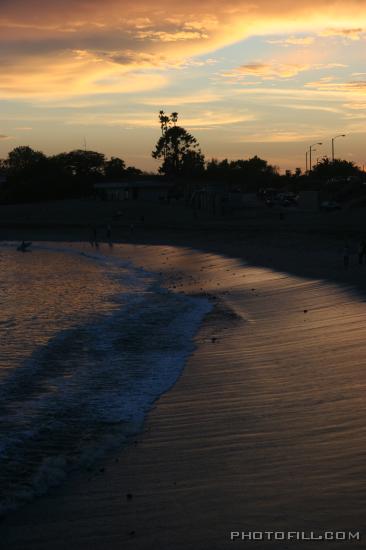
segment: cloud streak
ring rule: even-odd
[[[152,5],[146,0],[88,0],[55,0],[47,4],[42,0],[2,0],[0,23],[0,67],[2,74],[0,93],[3,97],[32,96],[68,96],[84,94],[119,93],[163,87],[166,81],[158,72],[159,67],[177,66],[193,56],[201,55],[254,34],[276,33],[278,28],[293,33],[284,43],[299,46],[311,45],[311,37],[295,37],[294,33],[314,30],[329,36],[340,35],[354,40],[361,35],[360,21],[366,21],[366,6],[363,1],[351,0],[347,4],[334,0],[303,0],[296,3],[289,0],[281,0],[275,3],[269,0],[257,0],[251,3],[246,0],[229,0],[224,3],[218,0],[187,1],[183,3],[176,0],[158,0]],[[279,75],[285,78],[304,70],[299,66],[279,66]]]
[[[339,36],[351,40],[356,41],[360,40],[364,32],[363,28],[329,28],[324,30],[320,34],[320,36],[326,37],[330,37]]]
[[[254,76],[262,78],[263,80],[284,79],[291,78],[298,75],[299,73],[311,70],[325,70],[337,68],[343,68],[347,65],[336,63],[319,64],[299,63],[283,63],[275,61],[269,62],[252,62],[241,66],[228,72],[223,73],[223,76],[230,79],[239,80],[248,76]]]
[[[267,43],[275,45],[281,45],[286,46],[291,45],[300,46],[308,46],[313,44],[316,38],[312,36],[302,37],[290,36],[290,37],[282,39],[277,39],[267,40]]]
[[[304,71],[308,70],[312,67],[307,64],[302,65],[300,64],[295,64],[269,63],[253,62],[242,66],[241,66],[231,72],[224,73],[224,76],[237,78],[249,76],[256,76],[265,79],[290,78]]]

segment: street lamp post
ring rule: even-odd
[[[334,142],[337,138],[342,137],[346,137],[346,135],[344,134],[340,134],[342,135],[338,135],[332,138],[332,160],[333,164],[335,160],[334,145]]]
[[[308,173],[308,161],[309,151],[306,151],[306,173]],[[318,149],[312,148],[312,152],[314,152]]]
[[[314,148],[316,144],[317,145],[321,146],[322,144],[322,142],[318,142],[310,146],[309,151],[310,164],[309,167],[309,173],[311,173],[312,169],[312,152],[314,151],[313,146]]]

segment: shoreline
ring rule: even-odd
[[[166,227],[162,229],[154,227],[136,227],[132,233],[127,226],[118,226],[113,229],[113,240],[114,244],[187,247],[205,252],[221,254],[247,262],[258,267],[271,268],[300,276],[320,278],[356,288],[361,291],[366,291],[366,259],[363,266],[358,265],[357,248],[363,234],[361,229],[353,233],[353,237],[345,239],[341,234],[329,229],[329,233],[315,235],[300,228],[294,232],[292,227],[277,227],[274,232],[269,228],[254,224],[248,227],[231,225],[224,223],[221,228],[206,226],[203,231],[197,228],[189,229],[182,227]],[[88,234],[89,228],[84,225],[74,226],[50,226],[46,224],[36,225],[32,224],[26,227],[26,235],[20,227],[0,226],[0,241],[16,241],[27,240],[57,242],[78,242],[89,243]],[[343,249],[345,240],[350,243],[350,265],[348,271],[343,267]],[[107,246],[107,241],[103,238],[99,240],[101,247]]]
[[[206,319],[197,336],[197,347],[176,385],[158,400],[148,416],[143,433],[134,438],[134,443],[106,461],[102,472],[96,472],[90,480],[86,474],[77,476],[32,505],[2,521],[0,532],[12,548],[44,550],[52,544],[54,549],[91,547],[98,550],[124,548],[169,550],[173,547],[196,550],[221,549],[233,545],[227,539],[228,531],[245,529],[239,518],[250,518],[250,526],[257,528],[309,527],[308,522],[296,524],[296,514],[311,514],[310,488],[315,490],[317,477],[306,471],[310,489],[299,488],[305,503],[294,502],[291,494],[291,480],[285,481],[283,468],[271,436],[266,443],[273,456],[266,456],[255,436],[256,432],[267,440],[268,423],[283,441],[279,456],[293,476],[299,475],[300,450],[304,452],[298,432],[294,451],[286,440],[297,432],[295,424],[285,428],[283,411],[272,410],[271,399],[279,400],[276,392],[268,402],[265,396],[272,391],[258,369],[257,355],[258,339],[268,338],[259,357],[264,355],[266,366],[278,344],[276,335],[261,326],[273,315],[291,332],[293,322],[301,332],[304,321],[303,302],[317,308],[316,300],[320,292],[331,311],[327,295],[333,292],[335,301],[352,300],[352,293],[346,287],[343,291],[308,277],[286,276],[282,270],[270,270],[290,252],[282,247],[272,249],[272,265],[265,268],[241,265],[241,247],[217,241],[212,237],[211,245],[198,246],[198,251],[166,244],[150,246],[130,243],[126,245],[138,266],[144,261],[148,267],[159,265],[170,285],[174,287],[184,271],[184,291],[220,295],[220,299],[231,308],[233,315],[225,320]],[[340,508],[336,510],[330,496],[335,488],[328,488],[328,493],[316,497],[314,502],[329,504],[332,513],[352,528],[352,522],[345,505],[337,501]],[[285,361],[289,342],[282,342],[285,357],[277,356],[283,377],[298,351],[295,334],[290,339],[293,349],[289,355],[290,363]],[[347,274],[334,270],[342,282],[362,290],[362,272],[350,270]],[[278,498],[276,490],[282,499],[283,510],[274,515],[270,502]],[[293,302],[300,301],[299,313],[294,313],[286,298],[288,284]],[[265,411],[258,407],[255,391],[263,391]],[[261,250],[256,259],[258,265],[269,259],[267,250]],[[308,325],[309,335],[323,321],[319,311],[313,326]],[[10,532],[20,523],[23,533],[19,538]],[[247,260],[254,243],[244,243]],[[325,518],[312,518],[317,529]],[[309,381],[302,372],[296,374],[307,385]],[[316,268],[324,269],[325,261],[317,260]],[[320,381],[316,362],[310,366]],[[291,401],[288,405],[300,414],[297,404]],[[216,255],[218,246],[225,248],[225,254]],[[241,459],[249,471],[240,472]],[[236,352],[228,355],[228,341]],[[241,365],[243,353],[246,360],[244,374]],[[299,382],[291,380],[290,393]],[[316,464],[322,458],[311,455]],[[271,413],[275,418],[274,428],[270,419]],[[276,310],[279,304],[285,313]],[[65,528],[70,529],[70,534],[63,533]],[[322,463],[321,474],[326,475]],[[272,479],[272,486],[265,479]],[[323,443],[315,441],[315,447]],[[314,443],[312,432],[309,439]],[[306,430],[311,430],[306,421]]]

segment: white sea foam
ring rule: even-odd
[[[27,262],[29,292],[40,285],[54,285],[54,293],[68,291],[65,301],[65,312],[53,294],[48,298],[49,316],[37,311],[37,304],[28,304],[24,316],[20,311],[24,304],[16,302],[14,338],[23,336],[22,323],[34,338],[34,346],[16,356],[8,369],[4,369],[0,382],[1,407],[0,412],[0,505],[3,511],[13,508],[35,495],[44,493],[48,487],[61,482],[69,470],[82,465],[89,466],[107,450],[122,445],[130,435],[140,430],[145,416],[156,399],[176,382],[188,357],[194,349],[194,337],[204,316],[212,308],[208,300],[170,293],[160,286],[158,277],[116,257],[104,255],[100,252],[87,252],[62,245],[35,245],[33,254],[14,262]],[[84,290],[71,280],[79,268],[83,270],[85,261],[91,263],[92,272],[86,271],[90,281],[99,280],[93,287],[92,306],[73,294]],[[52,282],[56,259],[62,257],[63,274]],[[47,332],[47,337],[37,343],[38,331]],[[76,304],[74,310],[67,305],[67,299]],[[7,270],[0,272],[5,285]],[[5,257],[10,245],[2,250]],[[68,270],[67,262],[75,266]],[[53,317],[58,319],[53,328]]]

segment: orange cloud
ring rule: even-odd
[[[264,79],[287,78],[293,77],[303,71],[309,70],[310,66],[306,64],[304,65],[299,64],[263,63],[249,63],[238,68],[231,72],[223,74],[228,77],[253,75],[258,76]]]
[[[344,38],[346,38],[350,40],[356,41],[360,40],[361,37],[364,31],[362,28],[328,28],[330,29],[326,29],[320,33],[320,36],[326,36],[324,37],[333,36],[340,36]]]
[[[178,66],[193,56],[205,54],[254,34],[276,34],[280,28],[282,34],[292,34],[285,43],[296,45],[310,45],[312,38],[297,38],[294,33],[337,33],[353,38],[360,35],[362,22],[366,20],[366,4],[357,0],[342,2],[338,0],[304,0],[298,3],[291,0],[257,0],[253,3],[246,0],[205,0],[197,1],[156,0],[154,4],[145,0],[58,0],[46,3],[42,0],[2,0],[0,20],[0,68],[1,72],[0,93],[4,97],[22,96],[61,97],[85,94],[129,92],[165,86],[166,80],[156,69],[169,65]],[[281,78],[288,78],[303,70],[302,64],[285,63],[276,68]],[[263,67],[257,70],[268,71],[264,77],[274,77],[273,69]]]
[[[122,116],[118,113],[100,114],[94,114],[88,113],[74,117],[70,125],[99,125],[118,126],[126,128],[157,128],[157,120],[156,113],[147,114],[140,111],[134,111]],[[256,120],[255,115],[247,113],[237,113],[226,110],[218,110],[212,111],[208,110],[204,110],[196,116],[186,116],[183,123],[188,127],[193,129],[204,128],[209,129],[217,127],[235,125],[253,121]]]
[[[144,105],[150,105],[156,107],[167,106],[171,106],[176,107],[182,105],[207,104],[220,101],[224,99],[224,95],[208,91],[207,92],[197,91],[196,92],[184,95],[178,95],[160,96],[152,98],[143,98],[138,102]]]
[[[240,138],[239,142],[242,143],[293,143],[297,142],[306,141],[313,138],[314,134],[314,130],[309,130],[306,132],[298,132],[284,131],[275,129],[271,132],[253,133],[246,137]]]
[[[284,39],[272,40],[267,40],[267,43],[277,45],[277,44],[286,46],[289,45],[298,45],[307,46],[313,44],[315,40],[315,37],[310,36],[304,37],[299,37],[291,36],[289,37]]]
[[[353,103],[348,103],[344,104],[344,107],[348,109],[355,110],[366,110],[366,102],[362,103],[363,102],[351,102]]]
[[[278,78],[282,79],[290,78],[295,76],[302,72],[312,70],[330,69],[335,68],[345,67],[345,65],[336,63],[320,64],[310,65],[312,64],[288,63],[280,63],[275,61],[270,63],[254,62],[243,65],[229,72],[224,73],[223,76],[232,79],[237,79],[239,80],[244,77],[254,75],[266,80],[270,80]]]
[[[182,30],[174,32],[156,31],[141,31],[137,34],[138,38],[144,38],[149,39],[153,41],[170,42],[184,41],[191,40],[204,39],[208,38],[208,35],[198,31],[188,30]]]
[[[318,90],[336,91],[353,92],[353,91],[357,92],[366,93],[366,81],[358,81],[342,82],[332,81],[325,79],[320,79],[319,81],[315,81],[306,83],[305,86],[309,88],[314,88]]]

